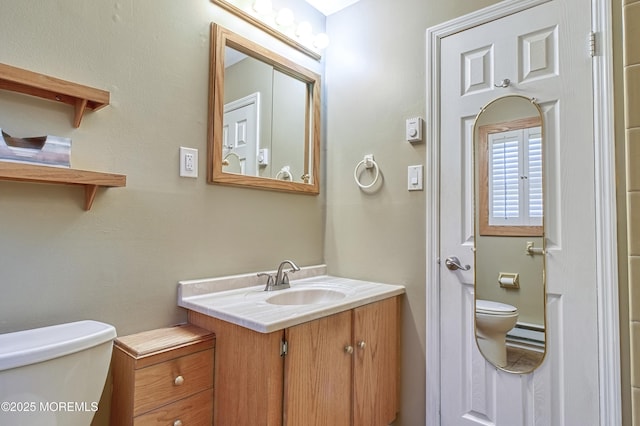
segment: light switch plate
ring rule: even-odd
[[[410,191],[419,191],[423,190],[423,165],[414,165],[412,166],[408,166],[408,171],[407,178],[408,178],[407,185],[408,183],[407,189]]]

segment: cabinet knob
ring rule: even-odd
[[[178,419],[179,420],[177,420],[173,422],[173,426],[183,426],[183,422],[182,421]]]
[[[174,381],[174,385],[179,386],[183,384],[184,383],[184,379],[183,376],[180,375],[176,377]]]
[[[351,345],[348,345],[344,347],[344,349],[345,353],[349,354],[353,354],[354,349],[353,348]]]
[[[364,341],[359,341],[357,344],[358,348],[363,349],[365,349],[366,345],[366,342]]]

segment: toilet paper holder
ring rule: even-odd
[[[498,282],[502,288],[516,289],[520,289],[519,282],[519,273],[510,273],[500,272],[498,278]]]

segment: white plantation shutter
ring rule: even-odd
[[[533,226],[542,226],[543,210],[543,195],[542,162],[542,148],[541,127],[533,127],[535,128],[524,129],[524,141],[528,143],[527,155],[529,160],[525,163],[528,168],[525,173],[528,177],[528,198],[529,203],[528,208],[529,224]]]
[[[520,144],[518,131],[490,135],[490,185],[491,190],[490,205],[490,225],[499,225],[511,219],[520,217],[520,173],[519,156]]]
[[[541,226],[543,213],[542,180],[542,152],[540,127],[489,134],[489,186],[490,190],[489,203],[489,226]]]

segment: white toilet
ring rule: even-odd
[[[88,426],[94,416],[105,384],[111,359],[112,343],[117,334],[113,326],[95,321],[87,320],[4,334],[0,335],[0,425],[51,425]]]
[[[476,302],[475,314],[476,322],[476,334],[478,346],[485,357],[498,367],[505,367],[507,363],[506,335],[516,325],[518,317],[518,312],[516,307],[503,303],[478,299]]]

